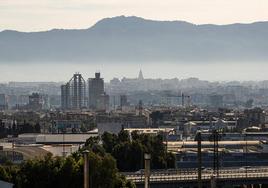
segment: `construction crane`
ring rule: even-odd
[[[188,106],[191,102],[191,96],[187,95],[186,95],[183,93],[182,93],[179,95],[166,94],[165,98],[167,99],[174,98],[181,98],[181,105],[184,106],[185,106],[185,99],[189,99],[187,100]]]
[[[180,94],[182,95],[177,97],[181,97],[182,101],[181,99],[182,105],[183,107],[185,103],[185,98],[189,99],[188,100],[188,104],[190,104],[191,100],[190,102],[191,98],[189,95],[186,95],[183,93]]]

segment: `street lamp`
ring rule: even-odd
[[[84,162],[84,188],[89,188],[89,167],[88,156],[89,152],[90,151],[86,150],[84,152],[83,150]]]
[[[149,153],[145,153],[144,155],[145,165],[145,185],[144,183],[145,187],[143,188],[149,188],[150,171],[150,165],[151,155]]]
[[[198,164],[198,188],[202,188],[202,148],[201,143],[202,139],[201,137],[201,133],[199,130],[197,133],[197,142],[198,150],[197,154],[198,162],[197,160]]]
[[[247,133],[244,134],[245,138],[244,136],[245,140],[246,149],[245,153],[246,151],[245,155],[246,165],[245,171],[246,173],[246,177],[247,177],[247,173],[248,163],[247,156],[248,158],[248,151],[247,138]]]

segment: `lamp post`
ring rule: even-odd
[[[88,155],[89,151],[88,150],[84,150],[86,151],[83,151],[84,161],[84,188],[89,188],[89,168],[88,159]]]
[[[201,137],[201,133],[199,130],[197,134],[197,138],[198,152],[197,151],[198,158],[197,156],[198,160],[198,188],[202,188],[202,153],[201,146],[202,148],[201,143],[202,139]]]
[[[150,165],[151,155],[149,153],[145,153],[144,155],[145,165],[145,181],[144,186],[145,184],[144,188],[149,188],[150,171]]]
[[[245,133],[245,138],[246,144],[245,142],[246,148],[246,152],[245,156],[246,164],[245,173],[246,171],[246,178],[247,176],[248,161],[247,159],[248,155],[248,151],[247,138],[247,133]]]

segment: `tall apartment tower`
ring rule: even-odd
[[[61,108],[64,109],[69,109],[70,107],[70,88],[68,83],[67,83],[63,85],[61,85]]]
[[[61,86],[61,103],[62,109],[80,109],[86,106],[86,84],[81,74],[77,73],[75,73],[71,79],[70,78],[69,82],[64,85]]]
[[[86,86],[85,81],[82,76],[81,74],[77,73],[75,74],[74,74],[73,78],[69,81],[71,94],[71,104],[73,109],[82,109],[80,108],[85,107],[85,96]]]
[[[100,73],[98,72],[96,73],[95,74],[95,78],[89,78],[88,81],[88,104],[89,108],[94,109],[96,109],[98,106],[100,102],[101,104],[102,97],[104,93],[104,82],[103,78],[100,77]]]

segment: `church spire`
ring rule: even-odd
[[[141,69],[140,69],[138,77],[139,80],[143,80],[144,79],[143,74]]]

